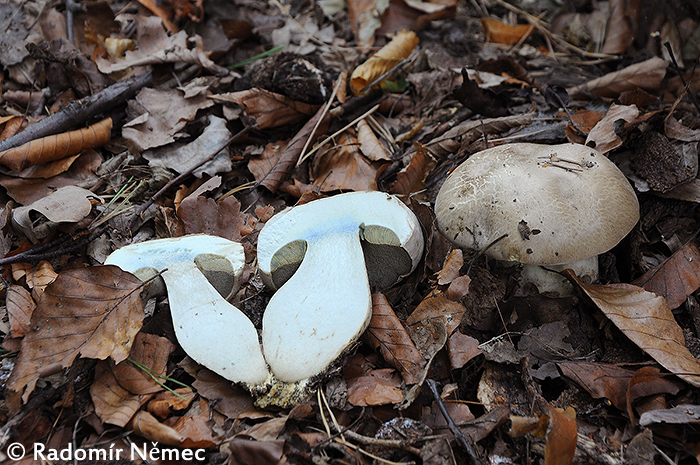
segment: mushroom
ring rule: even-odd
[[[250,320],[237,308],[221,296],[232,294],[238,287],[244,263],[243,247],[239,244],[220,237],[205,235],[191,235],[182,237],[147,241],[120,248],[108,257],[104,264],[115,265],[145,281],[160,272],[167,289],[170,309],[177,339],[184,350],[191,358],[231,381],[243,383],[251,387],[262,385],[268,380],[270,375],[261,350],[257,331]]]
[[[561,275],[542,270],[539,265],[558,270],[571,267],[579,276],[587,275],[593,280],[597,279],[597,255],[610,250],[626,236],[639,219],[639,205],[632,187],[617,166],[596,150],[580,144],[545,145],[524,143],[514,143],[491,148],[474,154],[451,173],[440,189],[435,204],[438,228],[447,239],[458,246],[478,250],[486,250],[486,254],[496,259],[523,263],[523,277],[528,280],[534,273],[539,292],[570,294],[572,289]]]
[[[276,291],[268,304],[263,317],[262,341],[265,358],[276,378],[286,383],[299,383],[324,372],[365,330],[371,317],[371,285],[381,287],[391,286],[415,269],[423,252],[423,237],[419,223],[412,211],[396,198],[381,192],[353,192],[322,199],[287,209],[274,216],[265,224],[258,237],[258,265],[263,281]]]

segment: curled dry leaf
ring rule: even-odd
[[[590,297],[596,305],[628,338],[665,368],[693,386],[700,387],[700,364],[685,346],[685,339],[682,331],[664,298],[633,285],[627,284],[617,284],[601,285],[585,284],[569,270],[564,270],[564,274]]]
[[[601,97],[616,98],[622,92],[639,87],[647,91],[655,91],[659,89],[661,82],[665,76],[667,67],[669,63],[661,58],[655,57],[643,62],[631,65],[619,71],[613,72],[584,84],[567,89],[568,93],[571,98],[584,98],[590,95]]]
[[[142,284],[140,280],[114,266],[96,266],[91,268],[70,270],[60,273],[54,282],[48,286],[39,300],[31,319],[31,331],[24,337],[14,370],[7,384],[8,389],[19,393],[24,391],[23,400],[27,400],[41,375],[70,366],[76,357],[99,359],[110,358],[118,363],[126,359],[144,318],[143,306],[139,293]]]
[[[663,263],[648,271],[633,283],[655,294],[665,297],[669,307],[673,309],[679,307],[692,294],[700,287],[700,251],[695,243],[690,242],[677,251]]]
[[[109,142],[112,123],[111,118],[106,118],[99,122],[86,128],[37,139],[6,151],[0,152],[0,164],[12,170],[19,171],[38,164],[51,162],[79,154],[83,150],[97,148]]]
[[[336,145],[321,150],[315,157],[311,167],[314,180],[312,184],[319,187],[321,192],[344,191],[378,191],[376,180],[383,164],[379,162],[371,162],[360,152],[355,135],[347,131],[338,136]]]
[[[606,114],[593,128],[589,133],[586,140],[585,145],[594,147],[603,154],[605,154],[621,146],[623,142],[616,129],[621,120],[627,123],[633,122],[640,114],[639,109],[633,105],[626,106],[622,105],[612,104]]]
[[[246,115],[254,119],[257,124],[257,129],[276,127],[297,123],[304,120],[315,113],[319,107],[317,106],[293,100],[283,95],[274,93],[264,89],[252,88],[247,90],[216,95],[209,98],[213,100],[224,103],[233,103],[240,106],[245,111]]]
[[[680,383],[669,379],[667,374],[663,374],[657,367],[646,366],[641,368],[635,372],[629,383],[627,394],[627,411],[632,427],[636,426],[636,421],[634,416],[633,405],[634,401],[638,399],[659,394],[667,394],[676,395],[681,388]]]
[[[452,301],[441,295],[433,295],[426,297],[406,320],[407,327],[412,340],[425,359],[430,359],[444,346],[448,338],[458,327],[466,308],[461,303]]]
[[[350,84],[352,90],[355,95],[361,94],[368,85],[408,57],[420,41],[413,31],[401,31],[395,36],[393,40],[386,45],[361,65],[356,68],[351,75]]]
[[[372,317],[366,331],[365,336],[374,350],[378,349],[387,363],[399,370],[407,385],[419,383],[423,375],[426,362],[413,343],[410,337],[383,294],[372,294]]]
[[[532,25],[508,25],[499,20],[492,18],[482,18],[481,23],[486,33],[487,40],[501,44],[512,45],[522,40],[530,34],[534,29]]]
[[[511,428],[509,432],[510,436],[519,437],[530,433],[546,440],[544,465],[570,465],[573,459],[577,443],[577,437],[576,412],[570,407],[565,410],[559,409],[547,404],[547,413],[538,417],[523,417],[511,416]]]
[[[130,392],[119,384],[111,365],[108,361],[101,361],[96,365],[95,372],[95,378],[93,382],[90,386],[90,393],[96,414],[103,423],[107,423],[122,427],[126,426],[128,423],[147,401],[154,396],[152,393],[140,394],[135,394]]]
[[[614,365],[599,363],[572,361],[558,361],[557,365],[561,370],[563,375],[576,383],[584,389],[594,398],[604,398],[608,400],[617,408],[623,412],[626,408],[626,399],[629,383],[634,374],[633,370],[627,369]]]
[[[412,158],[410,164],[398,173],[396,181],[391,188],[391,192],[395,194],[408,194],[422,190],[424,187],[424,181],[429,171],[435,166],[435,162],[430,155],[427,150],[423,145],[416,143],[417,149]]]

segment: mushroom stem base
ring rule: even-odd
[[[522,271],[521,290],[525,290],[527,284],[531,284],[537,287],[539,292],[548,294],[557,295],[561,297],[572,295],[574,291],[573,287],[565,277],[553,271],[562,271],[566,269],[572,269],[578,277],[582,278],[587,282],[595,282],[598,278],[598,257],[594,256],[588,258],[567,264],[553,265],[534,265],[524,264]]]

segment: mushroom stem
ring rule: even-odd
[[[596,282],[598,278],[598,256],[593,256],[575,262],[556,265],[539,265],[525,264],[522,269],[521,278],[523,284],[531,284],[535,285],[540,293],[556,294],[561,297],[573,295],[574,291],[573,287],[566,278],[557,272],[567,269],[573,270],[577,276],[583,278],[588,282]]]
[[[269,374],[260,346],[257,331],[250,320],[237,308],[225,300],[216,290],[193,262],[184,262],[171,265],[162,275],[168,290],[168,299],[177,339],[185,352],[193,358],[227,379],[252,386],[265,382]]]
[[[371,316],[371,294],[357,225],[349,224],[339,231],[337,226],[330,226],[337,232],[319,235],[308,242],[304,259],[294,275],[273,296],[263,317],[263,348],[266,359],[276,377],[284,382],[294,382],[305,379],[320,373],[331,363],[365,330]],[[298,302],[293,308],[280,303]],[[319,280],[319,272],[323,272],[323,278]],[[299,295],[299,289],[303,289],[303,295]]]

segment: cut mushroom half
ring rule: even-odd
[[[223,238],[209,235],[192,235],[183,237],[153,240],[130,245],[117,250],[108,257],[104,264],[115,265],[145,281],[160,272],[166,287],[173,322],[177,339],[183,349],[191,358],[229,380],[245,384],[252,388],[265,383],[270,375],[261,350],[257,331],[250,320],[238,308],[226,301],[222,295],[229,295],[237,290],[244,263],[244,251],[241,245]]]
[[[571,293],[572,289],[563,276],[543,270],[540,266],[559,269],[572,268],[580,277],[583,273],[597,280],[597,255],[610,250],[627,235],[639,219],[639,205],[633,189],[617,166],[596,150],[580,144],[545,145],[524,143],[516,143],[495,147],[476,153],[455,169],[445,181],[436,198],[435,211],[439,230],[449,240],[458,246],[479,250],[487,249],[485,254],[500,260],[524,263],[523,276],[536,284],[540,292]]]
[[[389,287],[413,271],[420,260],[423,249],[423,237],[419,223],[413,212],[397,198],[381,192],[357,192],[338,195],[287,209],[272,217],[261,230],[258,240],[258,265],[262,278],[267,285],[276,290],[264,313],[262,339],[265,358],[276,378],[286,383],[302,382],[324,372],[365,330],[371,317],[371,286]]]

